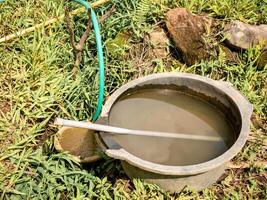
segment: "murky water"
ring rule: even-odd
[[[170,165],[178,165],[182,166],[200,163],[210,160],[220,155],[228,149],[230,139],[233,134],[233,129],[227,121],[222,113],[218,112],[218,109],[206,102],[199,99],[171,89],[143,89],[128,95],[117,102],[112,108],[109,117],[109,124],[113,126],[143,130],[186,133],[200,135],[216,136],[223,139],[219,142],[202,141],[179,139],[159,138],[155,137],[118,135],[113,137],[117,143],[129,152],[145,160],[151,161],[156,163]]]

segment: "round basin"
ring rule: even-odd
[[[167,191],[174,192],[178,192],[185,187],[189,187],[200,190],[205,188],[215,182],[223,174],[226,167],[226,163],[232,159],[243,147],[248,137],[250,117],[253,109],[251,104],[234,88],[227,82],[217,81],[197,75],[181,73],[161,73],[147,76],[134,80],[121,87],[111,95],[104,106],[98,123],[127,128],[155,131],[159,131],[199,135],[215,136],[221,139],[220,141],[200,141],[180,139],[161,138],[140,136],[113,135],[101,133],[96,136],[97,142],[107,155],[116,159],[120,159],[123,167],[125,171],[130,178],[139,178],[151,183],[157,184]]]

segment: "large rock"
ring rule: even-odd
[[[216,52],[215,48],[209,46],[207,42],[205,42],[205,35],[207,35],[207,30],[206,28],[211,26],[212,21],[204,17],[194,15],[188,11],[184,8],[176,8],[167,12],[166,17],[166,24],[169,32],[174,42],[176,47],[182,54],[183,59],[186,64],[190,65],[194,64],[199,61],[208,59],[212,54],[213,56],[214,51]]]
[[[239,49],[248,49],[255,46],[256,45],[262,45],[263,51],[260,55],[257,61],[257,65],[262,68],[266,65],[267,65],[267,25],[252,25],[248,24],[238,21],[234,21],[229,24],[225,26],[224,33],[224,35],[226,39],[227,44],[231,46],[232,47]]]
[[[247,49],[259,44],[263,45],[263,49],[267,49],[267,25],[251,25],[238,21],[234,21],[225,26],[224,33],[225,39],[226,37],[226,42],[232,46],[241,49]]]

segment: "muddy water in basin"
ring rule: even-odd
[[[218,142],[189,140],[181,139],[172,139],[141,136],[114,136],[115,141],[126,150],[136,156],[145,160],[160,164],[182,166],[200,163],[210,160],[224,153],[231,146],[234,135],[233,129],[224,116],[216,107],[198,98],[170,89],[142,89],[135,92],[131,93],[123,97],[117,102],[113,106],[109,115],[109,124],[115,126],[127,128],[154,131],[160,131],[176,133],[186,133],[200,135],[216,136],[222,139]]]

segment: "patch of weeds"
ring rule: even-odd
[[[221,194],[224,200],[225,199],[264,199],[266,196],[266,174],[264,171],[251,168],[252,169],[242,169],[230,170],[227,177],[226,177],[224,181],[220,182],[222,183],[216,187],[216,192]]]

